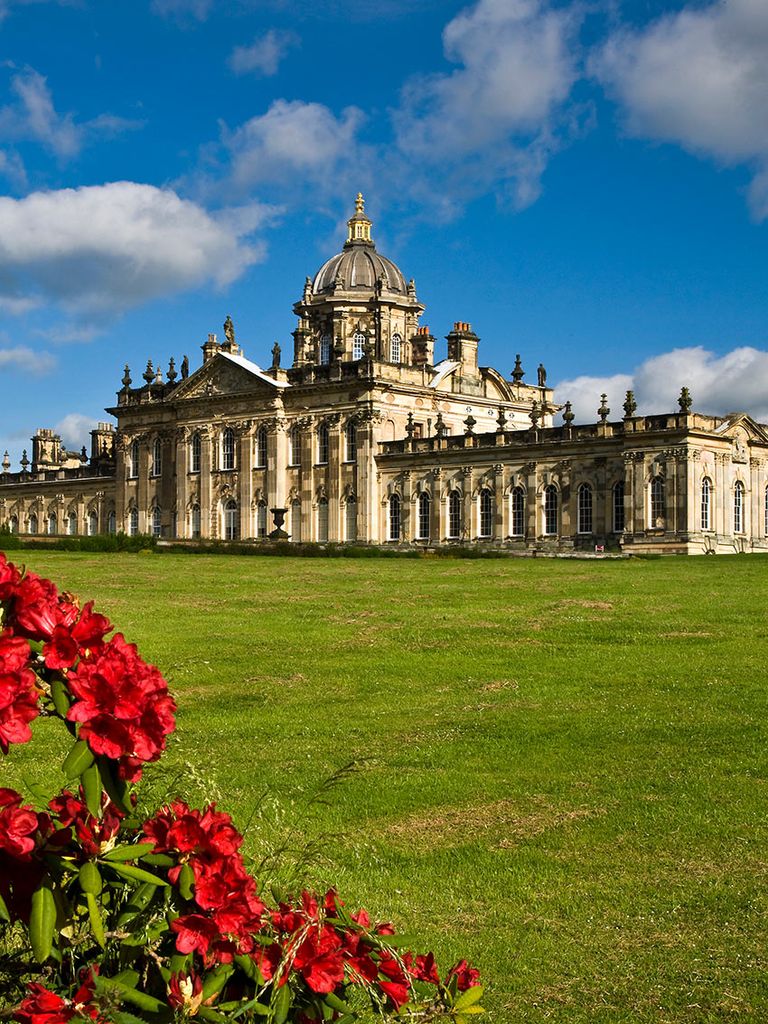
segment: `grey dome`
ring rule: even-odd
[[[313,293],[333,293],[337,277],[343,279],[342,291],[361,291],[374,292],[377,280],[382,277],[384,290],[401,294],[407,294],[407,286],[403,274],[393,262],[378,253],[372,243],[361,244],[356,242],[346,243],[343,250],[326,261],[315,276],[313,284]]]

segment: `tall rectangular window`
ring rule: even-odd
[[[427,492],[423,492],[419,495],[418,504],[418,539],[423,540],[429,539],[431,530],[430,518],[431,502],[430,496]]]
[[[318,429],[317,438],[317,458],[318,464],[327,464],[329,460],[329,430],[327,424],[321,424]]]
[[[618,481],[613,488],[613,532],[618,533],[623,532],[625,527],[625,486],[623,481]]]
[[[511,496],[511,536],[521,537],[525,535],[525,495],[522,487],[518,486],[513,489]]]

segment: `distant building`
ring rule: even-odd
[[[203,364],[191,374],[185,357],[178,372],[172,359],[166,372],[148,362],[141,386],[134,386],[127,366],[112,417],[92,433],[91,454],[66,452],[52,430],[38,430],[20,471],[11,473],[7,452],[0,474],[0,526],[25,534],[141,533],[169,539],[264,540],[273,535],[296,542],[437,545],[469,543],[528,552],[609,549],[677,553],[768,551],[768,428],[742,413],[720,418],[693,412],[687,389],[682,390],[677,412],[638,417],[631,391],[617,420],[603,399],[593,423],[575,426],[570,404],[557,405],[540,364],[535,385],[527,383],[518,357],[510,378],[478,363],[478,338],[467,322],[457,321],[447,337],[447,357],[436,360],[436,339],[424,324],[414,282],[376,249],[360,195],[345,244],[305,285],[296,312],[292,366],[282,368],[280,346],[274,345],[271,365],[263,369],[245,357],[228,316],[222,343],[211,333],[202,348]]]

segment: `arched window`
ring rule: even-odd
[[[139,514],[138,509],[135,507],[130,510],[129,517],[129,535],[134,536],[138,535],[139,531]]]
[[[135,441],[130,445],[128,465],[128,473],[130,478],[137,478],[139,474],[139,445],[137,441]]]
[[[201,470],[201,458],[202,444],[200,434],[197,432],[193,434],[190,443],[190,462],[189,471],[192,473],[199,473]]]
[[[76,513],[73,511],[68,514],[67,521],[67,535],[73,536],[77,534],[77,518]]]
[[[116,514],[114,510],[112,510],[108,513],[107,522],[107,530],[108,534],[114,535],[116,532]]]
[[[8,520],[8,524],[9,530],[11,534],[18,534],[19,529],[18,522],[18,518],[16,515],[12,515]]]
[[[233,499],[229,499],[224,506],[224,539],[229,541],[238,539],[239,535],[239,516],[237,502]]]
[[[734,487],[734,506],[733,517],[734,533],[744,533],[744,496],[745,490],[744,485],[741,481],[737,481]]]
[[[317,460],[318,464],[327,464],[329,459],[329,427],[325,424],[321,424],[318,429],[317,436]]]
[[[256,468],[265,468],[267,465],[267,432],[266,427],[262,426],[258,429],[256,436],[255,462]]]
[[[257,537],[262,539],[267,537],[267,502],[262,500],[258,503],[257,510]]]
[[[89,512],[87,519],[87,536],[95,536],[98,532],[98,514],[93,510]]]
[[[614,486],[612,490],[613,508],[613,532],[618,533],[623,532],[625,527],[625,486],[624,481],[618,481]]]
[[[388,539],[391,541],[399,541],[401,534],[401,503],[399,495],[393,494],[389,497],[388,518]]]
[[[664,528],[666,514],[665,491],[664,479],[660,476],[656,476],[651,480],[650,489],[650,528]]]
[[[485,539],[491,538],[493,531],[493,517],[494,513],[492,492],[487,488],[483,488],[480,493],[479,498],[479,537]]]
[[[319,357],[319,361],[321,365],[328,365],[331,360],[331,337],[329,334],[325,334],[320,338]]]
[[[221,452],[222,456],[221,461],[221,467],[223,471],[230,471],[235,469],[235,436],[234,432],[231,428],[227,428],[223,431],[221,443],[222,445]]]
[[[454,490],[450,492],[448,500],[448,537],[451,539],[460,539],[462,531],[462,497],[460,491]]]
[[[161,536],[162,528],[162,515],[160,507],[155,506],[151,512],[151,525],[152,535],[157,538]]]
[[[293,426],[290,431],[289,436],[289,448],[288,461],[291,466],[300,466],[301,436],[298,426]]]
[[[301,542],[302,536],[302,515],[301,502],[297,497],[291,504],[290,528],[291,542]]]
[[[201,515],[200,506],[196,504],[193,504],[190,510],[190,534],[193,539],[198,539],[201,535]]]
[[[422,491],[418,496],[417,537],[421,540],[429,540],[431,532],[431,521],[430,517],[431,507],[431,499],[428,492]]]
[[[153,443],[152,448],[151,476],[156,477],[160,476],[162,472],[162,444],[160,439],[156,438]]]
[[[357,541],[357,502],[355,496],[349,496],[346,501],[345,514],[345,539],[349,542]]]
[[[391,362],[398,363],[401,361],[402,340],[400,333],[394,333],[391,338]]]
[[[58,527],[57,522],[57,517],[55,513],[49,513],[47,520],[47,533],[50,535],[56,535]]]
[[[525,535],[525,494],[522,486],[515,486],[511,493],[511,499],[510,532],[512,536],[520,537]]]
[[[362,332],[358,331],[354,333],[353,339],[352,358],[354,361],[362,359],[364,355],[366,338]]]
[[[711,503],[712,485],[710,479],[706,477],[702,480],[701,491],[701,529],[708,532],[711,528]]]
[[[577,532],[580,534],[591,534],[593,531],[593,491],[591,485],[585,483],[580,485],[578,489],[577,520]]]
[[[328,541],[328,528],[329,516],[328,501],[326,497],[321,497],[318,502],[317,515],[317,539],[319,543],[324,543]]]
[[[357,432],[355,423],[351,421],[347,424],[345,435],[345,462],[355,462],[357,458]]]
[[[38,518],[36,513],[31,513],[28,520],[28,530],[29,534],[38,534]]]
[[[551,484],[544,489],[544,529],[543,531],[545,535],[556,535],[558,532],[558,495],[557,488]]]

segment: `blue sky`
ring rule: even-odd
[[[603,390],[617,413],[626,388],[635,387],[641,412],[668,408],[684,383],[701,411],[745,409],[768,420],[768,3],[764,0],[683,3],[670,0],[438,0],[110,0],[0,0],[0,446],[17,458],[36,426],[56,426],[77,447],[117,391],[126,361],[137,382],[146,364],[188,354],[194,368],[204,339],[230,313],[248,357],[264,364],[276,339],[290,360],[292,311],[306,277],[340,246],[357,189],[365,191],[378,247],[414,278],[432,332],[442,338],[455,320],[469,320],[482,338],[481,360],[509,374],[517,351],[530,375],[543,360],[560,401],[572,399],[581,419],[593,419]]]

